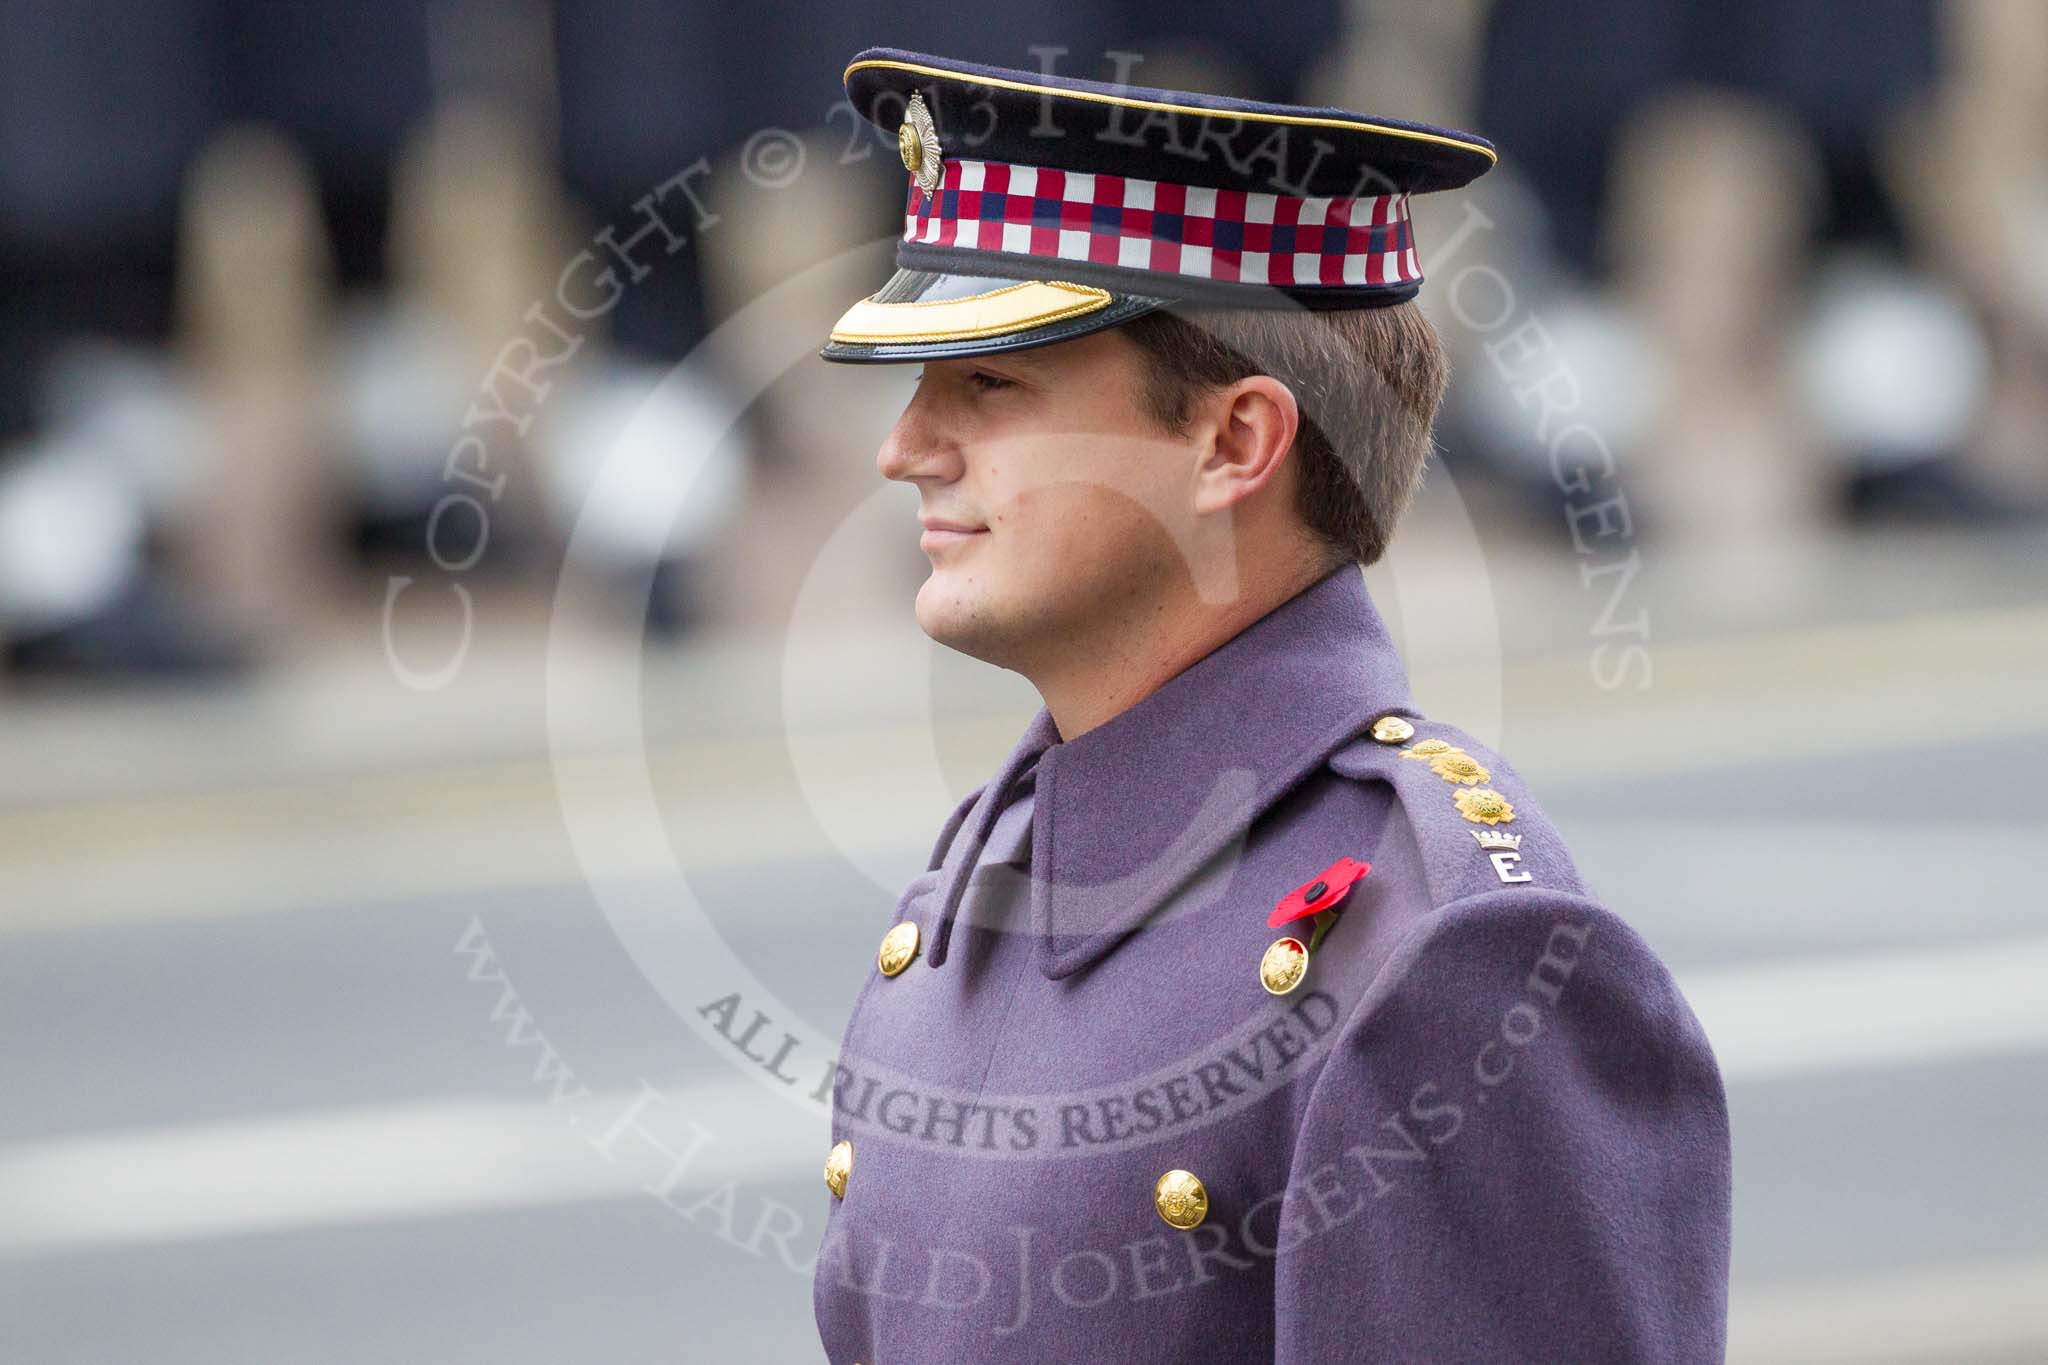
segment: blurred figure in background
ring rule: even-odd
[[[550,6],[380,0],[339,9],[171,2],[148,10],[26,2],[0,17],[0,81],[26,117],[0,133],[0,275],[9,285],[0,342],[0,640],[15,671],[215,672],[286,650],[370,597],[372,577],[337,575],[344,550],[419,558],[475,394],[535,299],[546,297],[581,231],[556,169],[555,38]],[[491,434],[490,464],[506,478],[473,542],[485,569],[530,569],[586,510],[590,451],[602,452],[648,401],[659,375],[616,358],[593,323],[591,343],[556,380],[548,422]],[[637,575],[675,558],[670,533],[613,513],[590,540]],[[671,403],[641,416],[646,448],[686,452],[709,445],[694,409]],[[731,516],[731,478],[704,486],[713,515]],[[641,455],[647,477],[663,478],[662,461]],[[687,323],[656,342],[691,338]]]
[[[220,53],[196,6],[158,5],[137,13],[112,5],[24,2],[0,9],[0,84],[19,116],[0,121],[0,475],[0,639],[17,665],[67,660],[116,667],[185,667],[224,663],[226,654],[188,596],[152,563],[152,534],[175,517],[191,452],[180,448],[181,424],[161,420],[170,395],[157,359],[172,333],[177,223],[185,176],[220,116]]]
[[[1585,419],[1624,460],[1637,456],[1648,534],[1799,524],[1830,513],[1856,521],[1905,517],[1981,525],[2037,503],[2048,462],[2048,428],[2016,417],[1990,441],[1994,376],[2018,374],[2008,355],[2026,329],[1995,321],[2016,311],[1957,261],[2001,255],[2021,278],[2040,272],[2040,247],[2014,218],[2040,209],[1985,199],[1989,177],[1971,168],[1986,109],[2033,106],[2015,71],[1955,57],[1952,28],[2038,29],[2000,6],[1967,5],[1940,14],[1932,0],[1837,3],[1767,0],[1694,7],[1667,0],[1571,6],[1500,0],[1484,15],[1475,121],[1502,145],[1504,169],[1527,180],[1528,210],[1506,226],[1522,236],[1534,302],[1585,400]],[[1548,473],[1528,395],[1511,393],[1514,375],[1457,414],[1452,446],[1540,483]],[[1935,128],[1929,110],[1968,91],[1960,111]],[[2003,164],[2038,185],[2039,152]]]
[[[0,459],[0,635],[16,668],[210,672],[249,658],[318,592],[343,519],[347,485],[326,455],[324,353],[334,293],[374,285],[381,276],[390,161],[399,138],[428,105],[426,7],[417,0],[381,0],[341,9],[168,2],[144,7],[20,0],[0,17],[0,82],[18,112],[0,145],[0,272],[8,280],[0,429],[10,448]]]

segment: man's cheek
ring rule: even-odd
[[[1017,534],[1044,532],[1047,515],[1057,504],[1058,486],[1032,482],[995,482],[988,501],[988,519],[992,528]]]

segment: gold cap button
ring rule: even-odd
[[[844,1198],[853,1159],[853,1151],[850,1141],[840,1139],[830,1150],[823,1172],[825,1182],[836,1200]]]
[[[901,973],[917,955],[920,936],[918,925],[913,921],[905,920],[894,925],[883,938],[877,957],[878,968],[885,977],[893,977]]]
[[[1155,1186],[1155,1208],[1163,1220],[1176,1229],[1189,1230],[1205,1221],[1209,1205],[1206,1190],[1201,1180],[1188,1171],[1176,1169],[1167,1172],[1159,1178]]]
[[[917,131],[907,118],[899,126],[899,154],[905,168],[914,174],[919,168],[922,157],[922,146]]]
[[[1376,741],[1385,744],[1397,744],[1405,742],[1413,736],[1415,732],[1413,725],[1403,717],[1392,715],[1380,717],[1373,725],[1370,733]]]
[[[1264,989],[1275,995],[1284,995],[1296,988],[1305,976],[1309,961],[1308,949],[1302,941],[1289,935],[1275,940],[1264,953],[1259,965],[1259,978]]]

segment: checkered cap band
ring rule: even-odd
[[[953,159],[945,162],[939,187],[929,197],[911,180],[904,241],[1090,263],[1205,280],[1288,287],[1397,285],[1419,282],[1422,275],[1410,225],[1407,194],[1319,198],[1222,189],[992,161]]]

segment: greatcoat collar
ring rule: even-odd
[[[1035,806],[1031,836],[1030,903],[1040,969],[1055,980],[1080,971],[1108,953],[1200,872],[1219,889],[1227,881],[1228,855],[1259,814],[1381,715],[1412,712],[1404,668],[1356,565],[1344,565],[1311,584],[1112,719],[1070,741],[1061,741],[1048,709],[1041,707],[953,840],[943,864],[941,909],[928,960],[941,965],[964,889],[1013,782],[1035,762]]]

